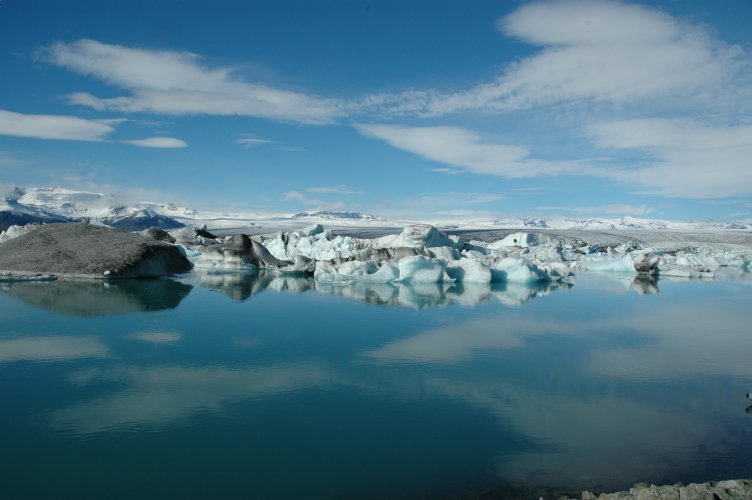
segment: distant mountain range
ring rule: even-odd
[[[117,195],[72,190],[59,187],[29,188],[16,187],[4,192],[0,201],[0,231],[6,230],[9,226],[36,223],[84,221],[103,224],[126,231],[138,231],[154,226],[169,230],[187,225],[220,224],[224,221],[232,220],[232,227],[239,227],[244,222],[250,225],[266,220],[308,223],[310,220],[353,225],[363,224],[377,226],[392,225],[396,223],[367,213],[339,211],[304,211],[293,215],[240,213],[230,215],[222,213],[202,212],[168,203],[150,202],[128,202]],[[573,229],[596,231],[631,230],[674,231],[704,231],[729,230],[752,231],[752,223],[708,220],[692,221],[670,221],[630,217],[614,218],[578,218],[553,216],[544,218],[512,217],[480,221],[431,221],[438,227],[493,229],[503,228],[524,230]],[[398,224],[407,225],[415,222],[401,220]]]
[[[139,231],[155,225],[167,230],[185,226],[174,217],[180,215],[185,217],[194,214],[190,209],[182,209],[170,204],[147,203],[125,204],[114,195],[72,190],[57,187],[45,188],[26,188],[16,187],[7,192],[0,203],[0,232],[12,225],[21,225],[32,223],[73,222],[77,221],[98,222],[125,231]]]

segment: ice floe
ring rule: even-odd
[[[587,233],[580,232],[578,237],[561,237],[543,232],[513,232],[493,241],[463,240],[427,224],[408,226],[398,233],[372,238],[337,235],[318,224],[300,230],[252,236],[237,235],[220,238],[203,229],[184,228],[171,233],[198,269],[221,271],[259,269],[271,269],[279,273],[295,273],[311,275],[320,283],[401,283],[422,284],[559,283],[574,284],[576,272],[590,271],[625,276],[656,276],[690,278],[711,278],[722,269],[724,275],[748,273],[752,248],[742,245],[692,246],[681,243],[650,246],[633,241],[615,241],[611,244],[584,241]]]

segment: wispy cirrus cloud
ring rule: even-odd
[[[251,116],[306,123],[327,123],[342,114],[342,103],[335,99],[326,99],[246,81],[226,67],[211,67],[198,55],[187,52],[142,49],[104,43],[93,40],[83,39],[69,43],[58,42],[42,49],[37,57],[47,62],[99,80],[127,91],[128,95],[112,98],[101,98],[85,92],[72,93],[69,97],[69,102],[101,110],[128,112],[146,112],[169,115],[193,115],[197,114]]]
[[[41,139],[49,139],[83,141],[102,141],[107,135],[115,130],[110,124],[71,116],[49,115],[29,115],[0,109],[0,135]]]
[[[2,151],[0,151],[0,166],[15,166],[23,164],[24,162],[13,155]]]
[[[590,147],[631,152],[631,159],[564,161],[537,161],[530,148],[516,144],[484,142],[475,131],[453,127],[401,127],[393,125],[362,125],[357,128],[365,136],[381,139],[392,146],[445,165],[432,170],[448,174],[467,172],[512,178],[560,175],[590,175],[644,188],[646,193],[684,198],[723,197],[752,193],[750,127],[741,125],[752,108],[752,59],[741,47],[725,43],[705,27],[681,20],[655,8],[613,0],[559,0],[526,4],[498,21],[498,29],[505,35],[539,47],[538,51],[503,68],[497,79],[456,92],[442,92],[435,89],[369,98],[368,103],[385,114],[439,118],[461,112],[504,113],[522,109],[559,107],[564,112],[579,104],[606,106],[598,109],[619,109],[619,115],[650,116],[643,119],[604,120],[589,114],[578,122],[582,128],[574,133],[590,139]],[[646,207],[614,207],[621,209],[630,208],[645,214]],[[640,161],[634,162],[634,152],[644,155]],[[663,113],[672,115],[671,119],[655,117]]]
[[[101,142],[119,142],[147,148],[178,148],[187,147],[186,143],[180,139],[165,137],[153,137],[142,139],[114,141],[106,138],[116,130],[112,125],[120,120],[89,120],[73,116],[25,114],[0,109],[0,135],[38,139]]]
[[[358,195],[365,194],[361,191],[354,190],[344,185],[336,185],[334,186],[328,186],[310,187],[306,189],[307,192],[316,193],[334,194],[347,195]]]
[[[39,59],[121,89],[121,96],[105,98],[79,91],[68,96],[69,102],[102,111],[180,116],[200,115],[245,116],[308,124],[354,123],[360,133],[438,164],[433,171],[448,174],[470,173],[515,178],[575,175],[594,176],[644,188],[647,193],[680,197],[721,197],[752,192],[746,159],[750,157],[748,142],[728,144],[747,132],[737,123],[752,110],[752,60],[743,48],[725,42],[704,26],[676,18],[657,8],[615,0],[558,0],[527,3],[497,21],[500,35],[531,45],[532,53],[500,68],[497,78],[480,83],[466,82],[463,90],[413,89],[395,93],[375,93],[353,98],[327,98],[310,93],[287,90],[246,79],[231,67],[217,65],[191,52],[128,47],[91,40],[54,43],[38,51]],[[579,105],[619,111],[617,115],[642,116],[649,110],[650,118],[643,120],[603,120],[606,114],[576,119],[573,134],[591,139],[590,147],[642,152],[644,159],[640,163],[594,160],[585,148],[578,159],[552,161],[536,156],[535,144],[517,144],[502,137],[487,138],[468,128],[452,126],[405,126],[377,123],[401,117],[447,119],[459,113],[502,114],[521,109],[559,109],[564,113]],[[45,135],[41,120],[30,137],[71,134],[79,140],[104,140],[114,123],[71,118],[70,127],[54,127]],[[125,141],[143,147],[184,147],[185,142],[167,137]],[[698,131],[709,134],[710,141],[684,139],[684,145],[658,142],[680,132],[699,139]],[[235,143],[248,149],[269,144],[268,140],[250,136],[236,138]],[[635,136],[641,123],[658,134],[653,138]],[[654,118],[664,111],[675,117],[692,115],[694,120]],[[305,190],[309,193],[351,194],[345,192]]]
[[[478,134],[465,128],[441,126],[435,127],[411,127],[377,124],[357,125],[357,130],[364,136],[383,140],[392,146],[415,154],[423,158],[450,166],[436,170],[443,173],[466,172],[515,178],[561,175],[592,174],[597,168],[585,161],[567,161],[553,162],[531,158],[531,151],[521,146],[484,142]]]
[[[148,138],[135,140],[125,140],[120,142],[147,148],[156,148],[175,149],[184,148],[188,146],[186,142],[180,139],[165,137],[152,137]]]
[[[529,3],[500,19],[496,25],[502,34],[540,48],[534,54],[507,65],[494,80],[455,92],[445,92],[437,89],[413,90],[404,93],[369,96],[361,101],[364,107],[400,115],[438,116],[470,110],[498,112],[575,102],[627,103],[670,96],[676,102],[688,103],[687,96],[706,105],[717,105],[719,98],[735,88],[728,85],[749,62],[741,48],[725,43],[704,27],[679,20],[660,10],[641,5],[609,0],[560,0]]]
[[[587,128],[595,146],[620,150],[636,150],[645,154],[645,159],[636,167],[615,171],[610,175],[619,180],[644,187],[647,191],[669,196],[703,198],[735,196],[752,193],[752,172],[750,161],[752,157],[752,126],[726,126],[704,125],[688,119],[669,119],[652,118],[646,119],[618,120],[593,124]]]
[[[655,208],[644,204],[637,206],[627,203],[617,203],[591,207],[576,207],[554,206],[540,206],[539,210],[561,212],[571,212],[580,215],[588,215],[601,214],[627,216],[637,216],[646,215],[655,212]]]
[[[343,210],[347,205],[341,201],[330,201],[307,197],[302,193],[298,191],[291,191],[284,193],[283,198],[286,201],[299,203],[306,206],[310,209],[315,210],[330,210],[334,211]]]
[[[252,149],[256,147],[261,146],[268,144],[272,144],[274,142],[270,140],[262,139],[258,138],[252,135],[245,135],[240,137],[233,141],[235,145],[236,144],[241,145],[245,149]]]

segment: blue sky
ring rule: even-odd
[[[746,1],[619,2],[613,1],[297,1],[233,2],[0,0],[0,184],[62,187],[121,193],[128,197],[181,203],[198,208],[291,212],[316,209],[364,211],[389,218],[493,218],[507,216],[631,216],[671,219],[752,219],[752,3]]]

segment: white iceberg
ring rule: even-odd
[[[543,270],[536,265],[521,258],[507,257],[495,263],[491,269],[492,281],[499,283],[513,282],[518,283],[530,283],[551,281],[551,277]]]
[[[585,260],[581,260],[579,264],[579,268],[584,270],[601,272],[625,274],[637,274],[634,266],[634,262],[630,254],[625,254],[615,257],[606,254],[606,257],[590,257]]]
[[[453,280],[447,275],[445,262],[439,259],[419,255],[415,256],[405,257],[399,261],[399,281],[413,283],[431,283],[452,282]]]
[[[488,248],[493,249],[499,249],[505,247],[511,247],[515,246],[524,247],[533,247],[539,245],[539,238],[537,234],[524,232],[516,232],[508,235],[504,238],[488,245]]]
[[[478,259],[470,257],[462,257],[462,258],[448,262],[446,268],[446,272],[448,276],[458,282],[478,284],[489,284],[492,280],[492,273],[490,268]]]

